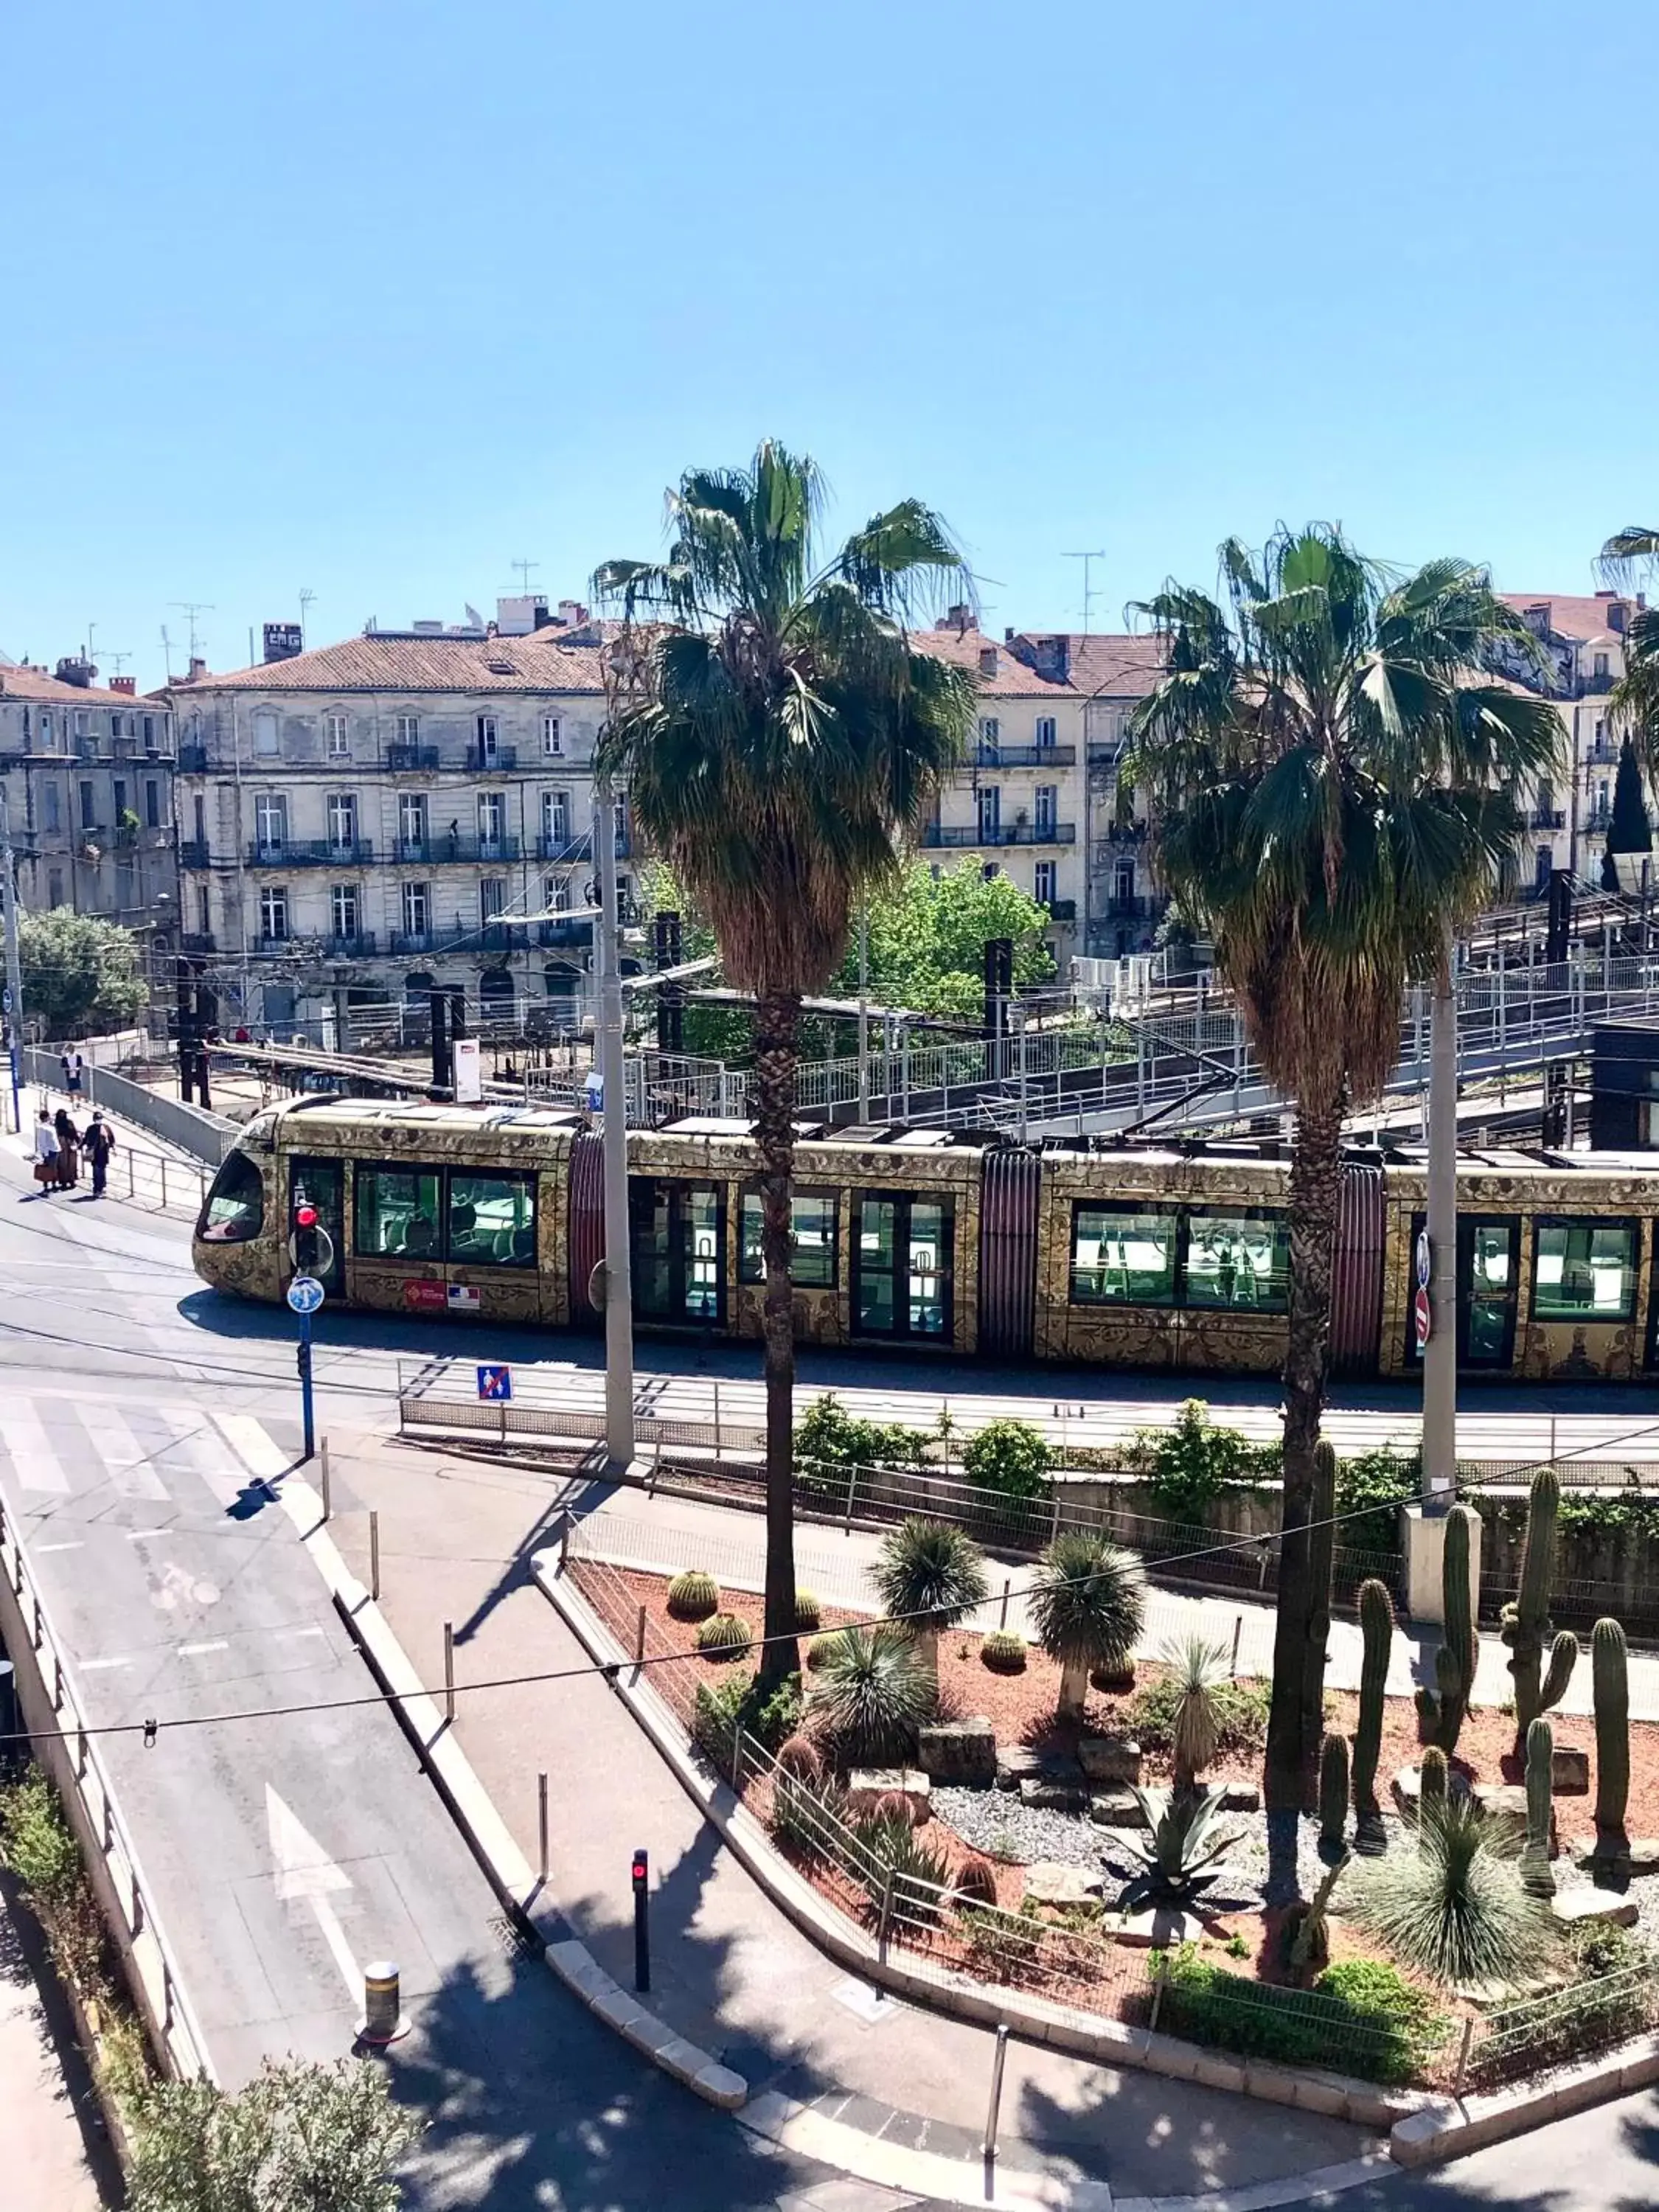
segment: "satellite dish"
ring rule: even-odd
[[[470,603],[465,603],[465,611],[469,625],[475,629],[482,630],[486,627],[484,619]]]

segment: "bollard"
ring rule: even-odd
[[[369,1516],[370,1580],[372,1601],[378,1602],[380,1594],[380,1534],[377,1510],[371,1510]]]
[[[1474,2030],[1474,2018],[1470,2016],[1465,2018],[1453,2090],[1454,2098],[1461,2100],[1462,2096]]]
[[[647,1617],[647,1607],[642,1602],[639,1605],[636,1628],[635,1657],[635,1679],[642,1667],[645,1653]]]
[[[328,1438],[325,1436],[321,1440],[319,1449],[322,1520],[325,1523],[331,1518],[331,1482]]]
[[[981,2155],[988,2163],[996,2159],[999,2121],[1006,2049],[1010,2031],[1006,2022],[997,2026],[989,2099],[985,2133],[981,2146]]]
[[[890,1865],[885,1872],[880,1904],[878,1934],[878,1963],[884,1969],[888,1960],[890,1923],[894,1895],[895,1869]]]
[[[1236,1617],[1232,1639],[1230,1673],[1231,1679],[1237,1682],[1238,1673],[1238,1665],[1243,1616],[1239,1613]]]
[[[358,2041],[381,2048],[409,2033],[410,2023],[400,2009],[400,1971],[395,1963],[385,1960],[368,1963],[364,1969],[364,2010],[356,2027]]]
[[[548,1879],[550,1858],[549,1823],[549,1800],[548,1775],[542,1771],[538,1777],[538,1816],[539,1875],[543,1883]]]
[[[453,1632],[452,1624],[447,1621],[443,1624],[446,1721],[453,1725],[455,1708],[454,1687]]]
[[[161,1160],[161,1207],[165,1211],[168,1203],[167,1182],[167,1159],[163,1155]]]
[[[1005,1579],[1000,1609],[999,1629],[1006,1630],[1012,1586],[1012,1577]]]
[[[651,1987],[648,1912],[648,1855],[642,1846],[633,1852],[631,1869],[631,1881],[634,1901],[635,1930],[635,1979],[636,1992],[648,1993]]]
[[[571,1521],[567,1514],[561,1526],[559,1539],[559,1560],[561,1573],[568,1568],[568,1561]]]

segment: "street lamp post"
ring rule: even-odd
[[[605,1437],[608,1461],[614,1470],[627,1468],[635,1455],[631,1292],[627,1157],[627,1118],[620,958],[620,924],[617,864],[617,810],[608,783],[594,790],[594,834],[601,911],[595,946],[599,963],[599,1036],[603,1109],[603,1165],[605,1268],[604,1310],[606,1347]]]
[[[18,896],[17,872],[10,837],[9,806],[5,793],[0,791],[0,872],[5,896],[5,955],[6,998],[5,1018],[13,1133],[21,1133],[21,1038],[23,1012],[17,911]]]

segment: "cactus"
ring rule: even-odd
[[[1533,1720],[1528,1730],[1525,1774],[1527,1804],[1527,1838],[1520,1855],[1519,1868],[1523,1887],[1534,1895],[1547,1898],[1554,1894],[1556,1886],[1550,1863],[1553,1817],[1553,1738],[1550,1723],[1540,1717]]]
[[[1425,1825],[1443,1815],[1448,1799],[1449,1771],[1446,1755],[1437,1746],[1430,1746],[1425,1750],[1421,1764],[1419,1824]]]
[[[798,1633],[815,1634],[821,1626],[821,1607],[819,1599],[809,1589],[798,1587],[795,1597],[795,1626]]]
[[[747,1655],[752,1642],[752,1629],[745,1618],[732,1613],[717,1613],[704,1620],[698,1629],[695,1644],[699,1653],[706,1658],[720,1662],[733,1662]]]
[[[1596,1754],[1595,1840],[1593,1858],[1598,1869],[1616,1869],[1628,1863],[1630,1848],[1626,1826],[1630,1772],[1627,1656],[1624,1632],[1616,1619],[1603,1618],[1595,1623],[1592,1635],[1592,1663]]]
[[[718,1613],[720,1595],[714,1577],[702,1568],[689,1568],[675,1575],[669,1584],[666,1595],[667,1610],[673,1618],[690,1622],[699,1622]]]
[[[1356,1849],[1365,1856],[1376,1856],[1385,1848],[1385,1836],[1375,1785],[1380,1752],[1384,1692],[1395,1625],[1391,1597],[1385,1583],[1373,1577],[1363,1583],[1358,1596],[1364,1644],[1358,1723],[1353,1741],[1352,1768],[1353,1802],[1357,1819]]]
[[[1337,1881],[1350,1862],[1350,1855],[1345,1850],[1320,1881],[1310,1902],[1291,1907],[1283,1925],[1286,1961],[1293,1984],[1306,1988],[1329,1962],[1328,1913],[1331,1896]]]
[[[1329,1863],[1346,1853],[1345,1836],[1350,1791],[1350,1762],[1348,1741],[1339,1735],[1327,1735],[1322,1748],[1319,1782],[1319,1799],[1321,1829],[1319,1844],[1320,1855]]]
[[[1561,1700],[1577,1657],[1577,1641],[1568,1632],[1556,1637],[1551,1649],[1548,1674],[1540,1685],[1540,1676],[1545,1644],[1553,1632],[1547,1608],[1554,1573],[1559,1500],[1559,1480],[1547,1466],[1535,1474],[1531,1486],[1517,1600],[1505,1605],[1501,1614],[1501,1635],[1510,1653],[1509,1669],[1514,1680],[1517,1750],[1522,1749],[1531,1721]]]
[[[956,1873],[953,1882],[955,1895],[961,1901],[973,1905],[995,1906],[999,1901],[995,1869],[983,1856],[973,1855],[965,1859]]]
[[[997,1629],[988,1633],[982,1638],[980,1655],[982,1664],[990,1671],[1002,1674],[1015,1674],[1024,1672],[1027,1663],[1025,1642],[1017,1632]]]
[[[1479,1650],[1473,1607],[1469,1564],[1473,1515],[1468,1506],[1454,1505],[1446,1516],[1443,1548],[1443,1617],[1445,1638],[1436,1656],[1436,1690],[1420,1689],[1416,1697],[1420,1740],[1437,1746],[1449,1756],[1455,1750],[1472,1693]]]

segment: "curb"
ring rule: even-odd
[[[667,2027],[605,1972],[583,1944],[564,1933],[562,1919],[540,1897],[542,1884],[525,1859],[384,1616],[363,1584],[349,1571],[325,1528],[319,1494],[303,1480],[286,1472],[278,1486],[279,1499],[330,1593],[340,1618],[377,1680],[497,1896],[519,1923],[532,1933],[551,1972],[580,2002],[642,2056],[711,2105],[735,2112],[749,2100],[747,2081]]]
[[[1648,2034],[1602,2057],[1555,2072],[1547,2081],[1513,2091],[1442,2100],[1398,2124],[1390,2135],[1390,2153],[1395,2162],[1412,2167],[1440,2163],[1510,2138],[1659,2081],[1659,2034]]]

